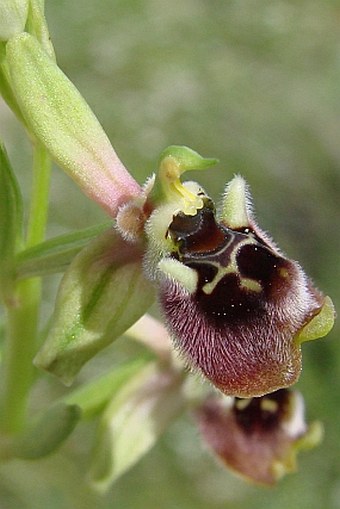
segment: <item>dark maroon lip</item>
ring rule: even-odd
[[[178,348],[191,366],[197,368],[219,389],[227,395],[246,397],[260,396],[289,386],[296,382],[301,372],[301,349],[293,340],[296,334],[321,307],[320,293],[313,286],[297,263],[282,256],[255,224],[231,229],[223,222],[218,222],[212,202],[207,198],[202,209],[192,216],[181,213],[174,216],[166,234],[172,241],[173,249],[169,256],[197,273],[196,287],[189,292],[173,279],[163,279],[160,288],[160,300],[166,322]]]

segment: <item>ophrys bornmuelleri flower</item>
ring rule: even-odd
[[[158,283],[159,298],[167,326],[176,346],[192,368],[198,368],[222,393],[242,397],[259,396],[291,385],[297,381],[301,370],[301,342],[325,335],[332,325],[334,312],[331,301],[315,288],[298,263],[286,258],[270,238],[257,225],[253,217],[249,191],[243,178],[236,175],[226,187],[221,208],[217,212],[212,201],[198,184],[191,182],[181,183],[179,177],[183,171],[193,168],[203,168],[211,164],[212,160],[196,159],[190,151],[187,161],[180,148],[172,147],[162,155],[159,174],[156,179],[154,194],[163,193],[163,201],[150,216],[146,228],[149,244],[145,265],[147,275]]]

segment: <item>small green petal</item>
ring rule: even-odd
[[[323,305],[319,313],[315,316],[303,327],[295,338],[295,341],[299,344],[303,342],[312,340],[320,338],[325,336],[329,333],[332,328],[334,324],[335,318],[335,311],[333,303],[331,299],[327,296]]]
[[[249,209],[247,193],[246,183],[241,176],[235,176],[226,187],[225,193],[223,199],[221,217],[222,222],[232,229],[249,226]]]
[[[187,171],[194,170],[201,170],[206,169],[218,163],[218,159],[214,158],[205,158],[195,151],[185,146],[179,146],[173,145],[168,147],[164,150],[160,156],[159,160],[159,164],[160,170],[164,162],[169,157],[174,160],[175,163],[180,175]]]
[[[154,300],[154,288],[145,278],[142,271],[141,254],[137,249],[125,243],[117,233],[112,230],[105,232],[95,239],[76,256],[63,277],[57,298],[55,311],[50,332],[46,342],[36,357],[35,364],[60,378],[65,384],[69,385],[84,363],[122,334],[145,313]]]
[[[6,41],[15,35],[20,33],[24,31],[25,26],[28,13],[29,0],[1,0],[0,5],[0,40]]]

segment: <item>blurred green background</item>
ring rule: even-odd
[[[46,0],[47,16],[59,64],[79,89],[96,113],[122,160],[141,183],[153,172],[159,153],[169,144],[185,144],[206,156],[220,158],[219,166],[209,172],[189,176],[198,179],[218,202],[225,183],[235,173],[241,173],[251,185],[259,224],[269,232],[290,257],[299,260],[318,286],[331,296],[339,309],[340,121],[340,2],[335,0],[266,1],[246,0],[107,0],[59,1]],[[86,465],[94,429],[93,424],[81,425],[57,454],[40,462],[13,462],[0,468],[0,509],[43,509],[95,508],[102,509],[255,509],[265,507],[273,509],[340,509],[340,359],[339,324],[326,339],[304,345],[304,370],[298,386],[305,396],[309,420],[321,419],[325,426],[325,439],[320,447],[300,456],[299,473],[286,477],[276,488],[264,489],[247,485],[219,466],[201,444],[196,428],[188,415],[177,421],[148,456],[118,482],[107,495],[101,497],[91,492],[86,482]],[[48,236],[92,225],[104,219],[104,214],[84,197],[71,181],[56,168],[53,175]],[[27,198],[30,186],[30,148],[23,131],[4,104],[0,103],[1,124],[0,131]],[[104,367],[136,353],[135,345],[119,341],[83,370],[80,381],[91,377]],[[31,404],[34,408],[65,390],[49,379],[37,384]],[[50,315],[58,277],[49,277],[45,285],[44,320]]]

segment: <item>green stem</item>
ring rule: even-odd
[[[8,332],[4,362],[4,392],[2,426],[7,433],[17,433],[25,426],[27,401],[33,380],[34,370],[32,361],[37,349],[38,323],[41,294],[41,279],[33,278],[17,282],[14,301],[8,304],[7,311],[8,323],[7,321]],[[30,247],[44,240],[47,217],[50,173],[50,160],[45,148],[38,144],[34,147],[32,195],[26,243],[26,247]]]
[[[37,284],[36,280],[31,279],[19,282],[16,289],[16,300],[11,307],[7,307],[7,340],[4,358],[4,386],[3,419],[2,426],[5,432],[10,433],[15,433],[20,431],[25,425],[26,405],[29,392],[33,379],[33,371],[32,360],[36,350],[37,312],[37,301],[36,296]]]
[[[37,142],[34,150],[33,159],[33,177],[31,203],[28,226],[26,248],[31,247],[43,241],[45,236],[45,232],[47,220],[49,195],[50,175],[50,170],[51,164],[49,155],[45,148]]]

